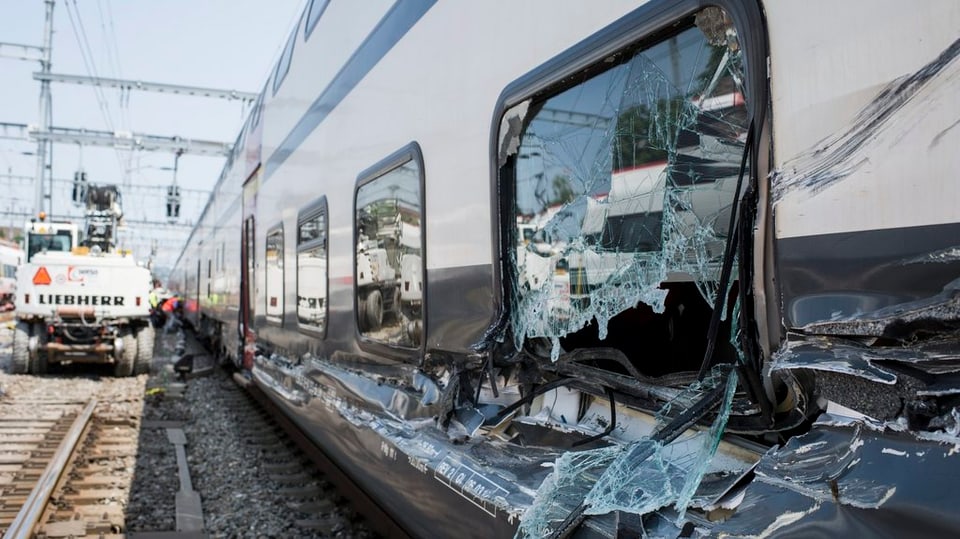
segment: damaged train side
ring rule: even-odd
[[[173,272],[193,310],[191,321],[411,535],[465,537],[709,537],[946,535],[960,532],[953,486],[960,478],[960,157],[960,7],[951,1],[754,2],[730,0],[439,3],[428,0],[371,0],[362,5],[311,0],[293,30],[199,223]]]

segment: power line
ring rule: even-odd
[[[0,42],[0,57],[20,60],[35,61],[43,62],[44,58],[44,50],[42,47],[20,44]]]
[[[103,0],[98,0],[97,4],[105,46],[107,52],[108,64],[113,68],[113,74],[117,77],[123,77],[120,61],[120,51],[116,37],[116,32],[113,22],[112,9],[108,0],[106,8],[108,17],[104,17]],[[125,129],[130,129],[131,122],[129,116],[129,103],[125,98],[126,91],[120,88],[119,95],[120,101],[119,106],[121,126]],[[106,22],[109,16],[109,29]]]
[[[232,143],[186,138],[178,136],[167,136],[128,132],[113,132],[78,128],[50,127],[46,132],[24,124],[0,122],[0,138],[19,140],[31,140],[99,146],[105,146],[130,150],[159,151],[187,154],[222,156],[228,156],[233,148]],[[121,163],[121,168],[125,170],[130,169]]]
[[[43,73],[37,72],[32,75],[35,80],[78,84],[82,85],[89,84],[96,86],[116,88],[124,90],[135,90],[150,91],[180,95],[219,98],[231,100],[240,100],[246,103],[252,102],[258,97],[257,93],[225,89],[171,84],[127,79],[52,73]]]
[[[75,0],[73,1],[73,9],[76,14],[76,24],[71,13],[69,0],[64,2],[67,9],[68,17],[76,39],[87,73],[95,78],[99,76],[94,57],[83,23],[79,8]],[[116,131],[109,108],[109,104],[101,87],[95,87],[94,93],[98,102],[102,117],[104,118],[106,126],[112,131]],[[120,168],[124,169],[124,161],[119,148],[115,147],[115,154]],[[79,25],[79,33],[77,28]]]
[[[163,185],[143,184],[132,184],[124,186],[124,193],[131,191],[135,193],[140,192],[149,191],[166,192],[167,187]],[[4,174],[0,174],[0,179],[9,180],[4,183],[11,184],[15,181],[25,184],[30,183],[34,181],[34,177],[24,175]],[[186,188],[181,187],[180,191],[185,194],[194,195],[205,200],[210,194],[210,190]],[[53,178],[53,183],[58,184],[73,184],[73,180],[66,178]],[[94,182],[98,184],[104,182]]]
[[[82,30],[82,24],[78,7],[74,0],[74,8],[77,14],[77,22],[75,22],[70,7],[68,0],[65,4],[72,29],[77,42],[79,51],[86,70],[88,74],[94,77],[98,77],[97,71],[87,39],[85,31]],[[96,98],[102,115],[106,125],[111,131],[114,130],[112,119],[109,114],[105,98],[100,87],[94,87],[94,93]],[[78,31],[78,23],[80,27]]]

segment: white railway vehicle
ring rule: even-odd
[[[369,0],[364,3],[311,0],[292,31],[172,276],[187,299],[187,316],[409,534],[427,537],[587,536],[949,535],[960,530],[955,481],[960,471],[958,407],[960,171],[960,5],[950,1],[753,2],[748,0],[455,2]],[[373,242],[391,283],[378,287],[382,311],[371,311],[360,241]],[[386,309],[397,277],[418,285],[418,302],[401,287],[399,311]]]
[[[16,275],[17,267],[23,262],[24,256],[24,252],[16,244],[4,242],[0,239],[0,312],[13,309],[16,291]]]
[[[84,234],[79,225],[69,222],[45,221],[44,213],[24,225],[26,257],[18,268],[16,312],[10,371],[14,373],[46,374],[50,366],[58,364],[87,363],[112,365],[115,376],[127,376],[149,372],[152,361],[155,335],[149,319],[149,288],[152,273],[136,262],[130,253],[116,247],[116,230],[122,216],[119,191],[112,185],[95,185],[87,189]]]

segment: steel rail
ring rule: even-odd
[[[97,399],[92,399],[74,421],[66,436],[63,440],[32,491],[5,534],[3,539],[28,539],[32,537],[34,530],[45,511],[51,495],[62,474],[67,463],[88,424],[91,419],[97,403]]]
[[[285,415],[280,407],[276,404],[252,382],[236,373],[232,379],[243,389],[269,414],[270,418],[287,433],[305,455],[319,467],[326,477],[337,489],[340,494],[349,501],[355,511],[365,517],[366,523],[372,530],[386,539],[409,539],[409,535],[390,514],[375,501],[344,471],[327,456],[325,452],[310,439],[290,418]]]

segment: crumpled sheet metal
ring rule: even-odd
[[[439,390],[425,377],[417,375],[419,399],[399,388],[384,384],[380,384],[332,362],[312,359],[300,365],[285,364],[259,357],[253,374],[258,384],[267,387],[296,407],[308,410],[317,407],[332,411],[357,428],[374,430],[383,440],[383,450],[392,451],[400,462],[405,462],[450,488],[452,494],[462,496],[493,516],[505,514],[508,520],[518,520],[525,509],[531,505],[537,489],[550,471],[542,465],[555,461],[559,452],[547,448],[521,447],[505,442],[487,440],[483,443],[472,444],[450,439],[446,432],[438,427],[435,415]]]
[[[583,451],[572,451],[562,454],[553,466],[553,471],[540,488],[534,503],[523,515],[517,537],[545,537],[582,501],[586,505],[585,515],[603,515],[618,511],[642,515],[673,505],[678,512],[677,523],[682,522],[684,512],[691,503],[716,451],[728,418],[737,382],[736,374],[730,374],[726,381],[726,393],[715,420],[709,430],[683,435],[672,443],[664,445],[648,439],[640,439],[630,444]],[[633,462],[631,456],[652,447],[652,455],[640,463]]]
[[[747,487],[744,499],[734,515],[708,530],[701,530],[705,536],[738,538],[791,537],[948,537],[960,534],[960,515],[957,511],[956,485],[960,477],[960,439],[926,440],[912,433],[877,430],[858,420],[841,425],[817,424],[809,433],[792,438],[783,448],[770,450],[756,467],[756,479]]]
[[[802,327],[803,331],[813,334],[876,337],[907,337],[911,331],[915,332],[920,328],[929,328],[936,329],[960,327],[960,277],[946,284],[940,293],[931,297],[889,306],[869,312],[846,316],[827,321],[812,323]]]
[[[960,365],[956,364],[960,357],[956,344],[958,339],[954,333],[939,338],[906,346],[868,346],[852,340],[828,336],[812,336],[792,337],[773,355],[770,367],[771,372],[793,369],[806,369],[833,372],[857,376],[870,381],[891,385],[897,383],[898,377],[895,371],[883,366],[883,362],[895,362],[915,365],[921,368],[936,368],[941,372],[954,372],[960,370]]]

